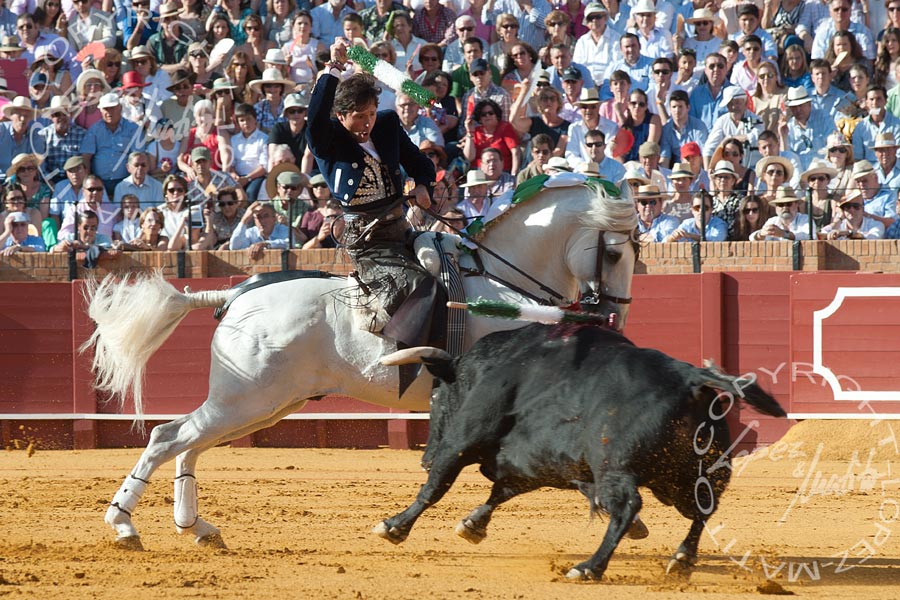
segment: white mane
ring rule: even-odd
[[[575,195],[574,200],[584,201],[584,206],[575,206],[582,203],[577,201],[562,203],[566,209],[580,211],[579,217],[582,223],[593,228],[605,231],[632,231],[637,227],[638,219],[633,200],[626,197],[610,197],[599,184],[589,183],[587,187],[596,192],[596,196],[592,198],[586,195]]]

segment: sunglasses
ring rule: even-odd
[[[757,207],[749,207],[743,209],[743,214],[752,214],[759,213],[759,208]]]
[[[102,187],[92,187],[88,188],[85,188],[88,192],[93,193],[99,193],[103,191],[105,189]]]
[[[186,189],[182,188],[173,188],[170,187],[165,190],[169,193],[186,193]]]
[[[473,27],[461,27],[456,29],[458,30],[456,31],[463,32],[467,32],[474,31],[475,28]]]
[[[235,201],[219,201],[218,204],[219,207],[233,206],[237,204],[237,202]]]
[[[295,115],[302,114],[307,111],[305,110],[307,109],[297,108],[290,108],[292,109],[288,109],[284,112],[288,115]]]
[[[605,145],[605,142],[601,142],[597,141],[599,142],[585,142],[585,145],[587,148],[602,147]]]
[[[316,183],[318,184],[313,184],[311,187],[315,189],[316,188],[326,188],[327,186],[327,184],[321,183]]]
[[[836,153],[845,154],[848,152],[847,148],[843,147],[838,147],[836,148],[829,148],[828,152],[831,153]]]
[[[701,210],[701,206],[699,205],[695,205],[691,207],[691,210],[695,212],[699,212]],[[710,212],[712,207],[707,205],[706,208],[706,212]]]
[[[517,29],[519,28],[518,24],[505,24],[500,26],[503,29]]]
[[[860,203],[855,202],[851,203],[846,203],[842,205],[841,206],[842,209],[857,210],[861,210],[862,208],[862,204]]]
[[[29,30],[34,29],[34,25],[32,24],[23,24],[17,26],[17,29],[22,30]]]
[[[587,19],[589,22],[598,20],[602,20],[608,18],[608,14],[596,14],[588,16]]]
[[[279,182],[278,187],[282,188],[286,190],[293,191],[299,189],[299,186],[295,185],[290,185],[280,184]]]
[[[138,65],[145,64],[149,63],[149,58],[136,58],[131,61],[134,65]]]
[[[725,68],[725,64],[721,63],[713,63],[707,65],[706,68],[712,70],[724,70]]]
[[[257,31],[261,29],[259,26],[253,25],[246,25],[244,29],[246,30],[244,31]]]
[[[561,26],[564,25],[564,22],[556,21],[557,22],[552,22],[548,23],[548,26],[553,27]]]
[[[827,182],[829,178],[826,176],[822,175],[820,176],[813,176],[809,177],[809,181],[812,182],[825,181]]]
[[[200,51],[197,51],[190,54],[191,59],[192,58],[200,58],[206,56],[204,52]]]
[[[18,167],[17,172],[28,171],[36,171],[37,169],[38,168],[32,165],[28,165],[26,166]]]
[[[668,75],[672,73],[672,71],[670,70],[665,70],[659,69],[661,70],[655,70],[652,72],[656,75]]]
[[[654,199],[650,200],[638,200],[642,207],[643,206],[656,206],[658,203],[658,201]]]

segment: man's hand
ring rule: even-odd
[[[347,52],[349,45],[347,41],[343,38],[336,38],[330,49],[331,61],[342,64],[346,63],[348,59]]]
[[[264,251],[268,246],[268,242],[262,241],[253,244],[249,246],[249,255],[252,260],[257,260],[263,257]]]
[[[415,197],[415,204],[424,209],[430,208],[432,204],[427,188],[424,185],[420,184],[413,189],[413,193]]]
[[[259,201],[255,201],[248,207],[243,216],[240,222],[246,226],[248,226],[253,222],[255,214],[259,211],[261,205],[260,205]]]

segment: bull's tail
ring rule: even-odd
[[[749,378],[733,376],[724,373],[710,360],[704,361],[705,368],[696,370],[697,380],[692,383],[730,393],[736,398],[739,398],[763,414],[775,417],[787,417],[786,413],[774,397],[760,387],[756,382],[755,377]]]
[[[95,331],[79,350],[94,349],[93,367],[96,389],[109,393],[118,403],[121,411],[128,395],[132,396],[135,413],[135,424],[139,427],[143,426],[142,386],[146,364],[186,315],[194,309],[209,307],[222,307],[232,290],[189,293],[180,293],[164,280],[160,271],[149,275],[140,275],[133,281],[123,280],[109,274],[102,282],[90,281],[85,294],[89,304],[88,313],[95,324]]]

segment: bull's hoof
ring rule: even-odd
[[[628,539],[637,540],[646,539],[649,535],[649,530],[640,518],[637,516],[625,534]]]
[[[693,567],[696,560],[696,556],[692,561],[686,554],[678,553],[669,562],[666,569],[666,576],[678,578],[689,578],[692,572]]]
[[[487,534],[486,530],[475,527],[471,520],[465,519],[459,523],[455,529],[456,534],[473,544],[478,544],[486,538]]]
[[[195,541],[198,546],[211,549],[227,549],[227,546],[219,533],[215,533],[200,537],[197,537]]]
[[[566,575],[567,579],[575,581],[596,581],[601,578],[595,574],[589,568],[577,566],[569,570]]]
[[[118,537],[115,542],[116,546],[121,549],[131,551],[145,551],[141,541],[140,536],[136,535],[131,536]]]
[[[373,528],[372,532],[384,539],[389,541],[394,544],[399,544],[405,541],[408,535],[409,534],[401,532],[398,528],[394,527],[388,528],[386,522],[382,521]]]

